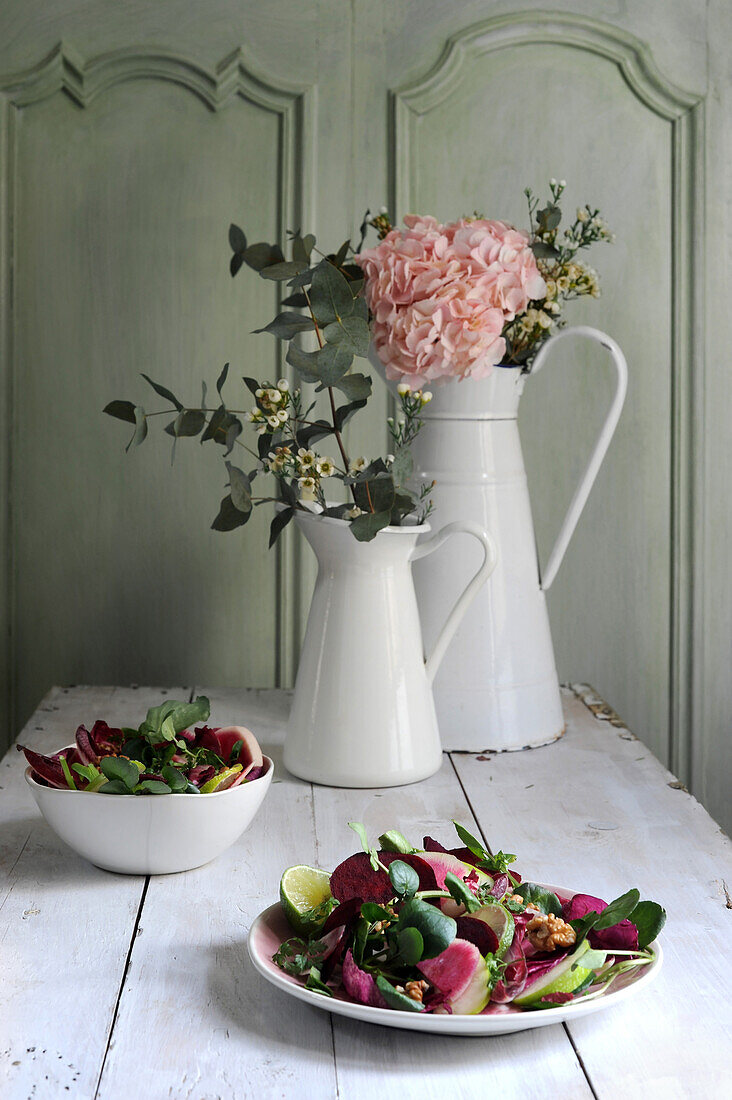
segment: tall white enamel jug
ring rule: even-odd
[[[564,723],[544,593],[553,582],[620,417],[627,386],[627,363],[618,345],[601,331],[585,326],[562,330],[547,342],[536,357],[531,374],[536,374],[559,343],[584,338],[597,342],[610,353],[618,377],[614,399],[590,459],[566,515],[542,577],[540,573],[526,477],[517,424],[519,398],[530,376],[517,367],[496,367],[487,380],[467,380],[435,387],[433,400],[423,413],[426,424],[413,446],[415,482],[435,479],[435,515],[441,523],[465,517],[492,532],[498,547],[498,567],[465,616],[433,684],[436,707],[444,748],[511,750],[548,743],[562,735]],[[454,540],[450,553],[423,560],[415,566],[415,582],[425,640],[428,646],[456,594],[459,579],[475,567],[475,549],[465,540]]]
[[[495,544],[475,523],[455,521],[429,536],[429,525],[384,528],[370,543],[356,541],[346,521],[297,512],[297,523],[317,556],[318,572],[299,664],[284,753],[284,765],[296,776],[321,784],[349,787],[395,786],[427,778],[441,767],[442,750],[431,687],[434,677],[460,621],[496,564]],[[460,533],[477,549],[476,558],[460,581],[425,657],[411,563],[448,553],[443,543]]]

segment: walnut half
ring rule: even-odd
[[[526,927],[529,940],[536,949],[542,951],[552,951],[559,947],[566,947],[576,944],[576,934],[573,928],[561,918],[550,913],[549,915],[536,914]]]

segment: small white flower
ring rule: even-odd
[[[559,186],[562,188],[565,188],[566,186],[566,181],[565,179],[561,179],[559,182]]]
[[[255,396],[259,399],[261,399],[264,395],[264,390],[260,388],[258,388],[255,392]]]
[[[421,396],[421,401],[423,405],[428,403],[432,400],[433,396],[432,391],[424,391]]]
[[[397,387],[397,392],[400,396],[404,396],[410,392],[410,386],[405,383],[400,383]]]
[[[334,464],[329,458],[324,458],[317,461],[316,468],[317,472],[320,476],[325,478],[330,477],[334,474],[335,470]]]
[[[311,476],[299,478],[298,484],[300,489],[301,500],[315,500],[316,480]]]
[[[539,311],[538,322],[541,328],[546,329],[551,328],[552,321],[551,317],[547,313],[543,311]]]
[[[394,462],[395,458],[396,457],[392,454],[387,454],[386,459],[386,464],[390,465]]]
[[[257,408],[253,408],[248,415],[249,422],[256,423],[260,422],[263,417],[262,411]]]
[[[557,185],[557,180],[553,176],[550,180],[550,186],[554,187],[555,186]]]
[[[302,470],[305,470],[313,467],[316,461],[316,457],[314,452],[310,450],[306,450],[305,448],[299,448],[298,453],[298,459],[299,465]]]
[[[280,423],[285,423],[288,419],[288,415],[287,410],[283,409],[278,411],[277,415],[277,419],[278,419]]]
[[[583,223],[588,221],[589,216],[587,210],[583,208],[577,208],[576,215],[577,220]]]
[[[364,469],[368,465],[366,458],[362,456],[351,460],[349,468],[349,473],[357,473]]]
[[[286,394],[289,390],[290,386],[288,380],[282,377],[277,383],[277,389]]]
[[[362,514],[362,510],[358,506],[354,506],[345,513],[345,517],[349,519],[354,519]]]
[[[271,428],[275,429],[279,427],[280,421],[277,415],[268,415],[266,418],[267,423]]]
[[[379,214],[384,215],[388,214],[388,208],[385,206],[381,206],[379,209]]]
[[[387,418],[387,423],[391,425],[395,424],[394,423],[394,418],[390,416],[390,417]]]

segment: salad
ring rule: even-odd
[[[56,788],[114,795],[191,794],[220,792],[259,778],[269,766],[254,735],[242,726],[210,727],[204,724],[210,716],[210,700],[201,695],[191,702],[168,700],[148,710],[146,717],[138,728],[112,728],[104,720],[97,720],[89,731],[83,724],[76,731],[75,744],[47,757],[19,744],[31,768],[31,776],[37,783]]]
[[[371,1006],[413,1012],[471,1014],[543,1009],[601,996],[621,977],[649,964],[656,957],[651,945],[665,924],[666,912],[657,902],[641,900],[636,888],[609,903],[587,894],[566,894],[526,880],[510,868],[516,857],[502,852],[492,853],[463,827],[454,822],[461,845],[450,850],[427,835],[420,850],[394,830],[379,836],[379,848],[370,847],[364,826],[350,822],[364,849],[341,862],[331,874],[304,866],[289,868],[281,879],[280,900],[294,936],[282,943],[272,960],[285,972],[302,980],[308,989],[328,997],[338,996]]]

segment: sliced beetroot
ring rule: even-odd
[[[349,996],[360,1003],[374,1007],[387,1008],[387,1004],[377,987],[372,975],[358,967],[353,958],[350,948],[346,953],[342,968],[342,983]]]
[[[341,903],[353,898],[385,904],[395,895],[387,873],[380,868],[374,870],[371,866],[369,854],[361,852],[349,857],[336,867],[331,876],[330,885],[332,895]],[[419,876],[419,890],[436,889],[436,882],[434,873],[429,865],[417,855],[386,852],[378,852],[379,858],[385,866],[398,859],[408,864],[416,870]]]
[[[445,853],[449,850],[439,842],[430,836],[423,836],[423,847],[426,852],[440,852]]]
[[[23,752],[32,770],[33,778],[40,777],[46,785],[56,788],[68,789],[68,784],[61,765],[57,759],[39,754],[28,748],[18,744],[17,749]]]
[[[498,948],[499,942],[494,930],[483,921],[470,916],[458,916],[457,921],[457,937],[475,945],[483,956],[489,953],[495,953]]]
[[[346,927],[359,918],[362,901],[361,897],[353,897],[338,905],[328,916],[322,928],[322,934],[324,935],[339,927]],[[332,876],[331,878],[331,890],[332,888]]]

